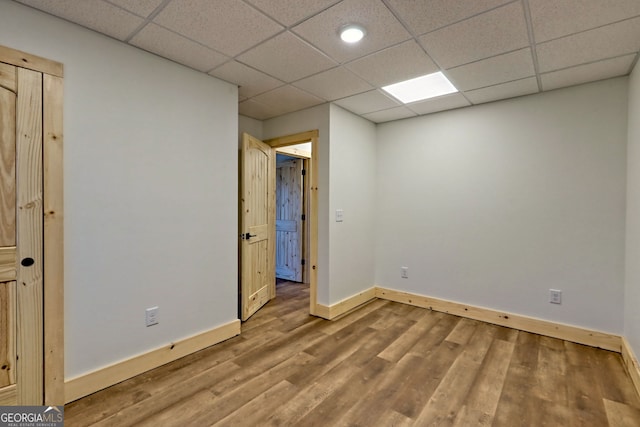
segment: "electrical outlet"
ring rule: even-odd
[[[146,325],[147,327],[155,325],[159,323],[158,317],[158,313],[159,307],[155,307],[147,308],[145,311],[145,317]]]
[[[561,304],[562,302],[562,290],[550,289],[549,292],[549,302],[555,304]]]
[[[401,278],[408,278],[408,267],[403,266],[402,268],[401,266]]]

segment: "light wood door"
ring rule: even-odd
[[[241,227],[240,287],[241,315],[242,320],[246,320],[271,299],[275,297],[275,152],[270,146],[255,138],[245,133],[243,136],[241,154],[241,193],[240,197],[241,213],[240,217]]]
[[[276,164],[276,277],[297,282],[302,282],[302,242],[303,228],[302,216],[304,212],[303,207],[303,159],[292,159]]]
[[[0,62],[0,307],[0,404],[40,405],[43,401],[43,258],[43,181],[42,170],[43,74]]]

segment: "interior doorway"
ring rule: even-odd
[[[300,223],[302,233],[300,262],[301,272],[301,283],[309,284],[309,311],[311,315],[316,315],[317,288],[317,231],[318,223],[317,206],[318,158],[317,154],[318,130],[310,131],[267,140],[264,141],[276,150],[276,155],[285,156],[280,159],[297,159],[302,161],[302,194],[302,207],[304,218]],[[276,276],[276,281],[282,280]]]
[[[311,157],[311,142],[277,149],[276,150],[276,279],[300,283],[309,283],[308,258],[310,250],[309,245],[309,193],[310,181],[307,174]]]
[[[271,299],[276,298],[276,225],[275,216],[276,206],[275,174],[277,153],[301,159],[306,178],[303,182],[303,206],[302,211],[306,209],[304,225],[296,226],[296,230],[303,231],[300,241],[302,249],[299,261],[305,260],[301,279],[309,284],[309,310],[311,315],[317,315],[317,239],[318,235],[317,194],[317,156],[318,130],[305,132],[261,141],[247,134],[243,134],[240,162],[240,237],[239,242],[240,256],[239,313],[242,320],[246,320]]]

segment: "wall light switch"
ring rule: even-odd
[[[343,220],[344,214],[343,209],[336,209],[336,222],[343,222]]]
[[[158,313],[159,307],[155,307],[147,308],[145,311],[145,323],[147,327],[155,325],[159,323],[158,317]]]

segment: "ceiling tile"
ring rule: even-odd
[[[472,103],[477,104],[531,94],[538,92],[538,86],[536,76],[510,82],[465,92],[465,95]]]
[[[107,0],[111,3],[121,7],[129,11],[145,18],[149,16],[164,0]]]
[[[345,66],[363,78],[370,83],[377,86],[383,86],[438,71],[439,69],[435,63],[429,58],[418,44],[413,40],[409,40],[399,45],[385,49],[354,61]]]
[[[420,115],[463,107],[471,105],[462,94],[458,93],[451,94],[406,105],[409,109]]]
[[[239,56],[237,60],[267,73],[286,82],[291,82],[334,67],[336,63],[308,44],[289,32],[285,32]]]
[[[337,61],[342,63],[362,56],[409,39],[410,35],[400,23],[380,0],[345,0],[293,28],[295,32]],[[338,32],[341,27],[356,23],[362,25],[367,33],[364,39],[356,44],[348,44],[341,41]]]
[[[401,104],[387,96],[378,90],[374,90],[365,93],[356,95],[336,101],[334,103],[356,114],[363,114],[390,108],[399,106]]]
[[[16,0],[25,4],[115,38],[238,85],[238,97],[244,114],[261,120],[330,101],[359,115],[370,115],[373,121],[383,121],[465,105],[493,101],[537,92],[541,80],[544,90],[627,74],[640,49],[640,0],[302,0],[290,1],[266,0]],[[378,87],[437,71],[440,67],[462,93],[404,106]],[[348,45],[339,41],[338,28],[349,23],[361,23],[369,34],[360,44]],[[532,53],[524,12],[531,17],[536,46]],[[535,79],[533,59],[542,77]]]
[[[267,106],[270,110],[274,112],[274,116],[288,113],[324,103],[325,101],[290,85],[286,85],[250,99],[252,99],[259,103]]]
[[[373,89],[373,87],[348,70],[342,67],[338,67],[307,78],[294,83],[295,86],[324,99],[330,101],[360,93]]]
[[[365,114],[362,116],[365,118],[376,123],[381,123],[390,121],[403,119],[417,116],[417,114],[407,108],[403,106],[399,106],[401,107],[397,107],[371,113]]]
[[[172,60],[200,71],[207,71],[228,60],[230,58],[172,32],[150,22],[130,42],[131,44],[161,56]]]
[[[537,43],[594,28],[631,17],[640,15],[640,1],[634,0],[529,0],[534,36]]]
[[[425,35],[419,39],[431,57],[442,67],[449,68],[529,46],[529,40],[525,18],[521,2],[516,2],[499,8]]]
[[[140,17],[127,12],[120,8],[102,1],[70,0],[63,1],[47,0],[18,0],[22,3],[70,21],[120,40],[125,40],[138,26],[144,22]]]
[[[387,0],[387,2],[398,15],[409,27],[416,35],[423,34],[465,19],[486,11],[492,8],[508,3],[513,0],[426,0],[418,1],[396,0]]]
[[[628,20],[540,44],[536,46],[540,72],[545,72],[631,53],[640,50],[640,17]]]
[[[239,95],[248,98],[268,91],[280,86],[284,85],[284,83],[263,73],[245,65],[235,61],[231,61],[208,73],[223,80],[239,85]]]
[[[278,114],[273,114],[272,110],[268,107],[257,102],[251,99],[249,99],[239,103],[239,114],[259,120],[264,120],[275,116]]]
[[[246,0],[271,17],[286,26],[290,26],[323,10],[341,0],[307,0],[285,1],[261,0]]]
[[[635,58],[635,54],[624,56],[594,63],[586,64],[541,75],[543,90],[549,90],[595,81],[627,74]]]
[[[236,55],[281,31],[283,27],[245,3],[237,0],[173,0],[154,18],[154,22],[225,54],[232,56]]]
[[[447,70],[445,74],[458,90],[463,91],[485,87],[520,79],[534,75],[534,68],[530,48],[521,49],[521,50],[505,54]]]

